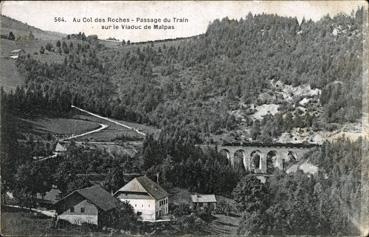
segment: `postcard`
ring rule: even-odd
[[[368,50],[368,2],[362,1],[2,1],[0,7],[0,15],[1,157],[1,236],[247,236],[272,235],[369,236]]]

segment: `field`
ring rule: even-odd
[[[92,122],[70,118],[38,118],[33,120],[29,119],[21,119],[22,121],[32,125],[32,130],[38,134],[49,133],[57,135],[66,135],[80,134],[98,128],[99,124]]]
[[[213,234],[218,235],[236,235],[239,224],[241,218],[238,216],[229,216],[217,214],[213,216],[216,218],[210,223],[208,231]]]
[[[74,114],[73,118],[97,123],[105,124],[109,126],[108,128],[98,133],[96,133],[82,137],[78,140],[101,141],[113,141],[119,139],[126,140],[124,139],[134,140],[138,140],[143,139],[143,136],[132,130],[118,125],[116,124],[100,118],[94,117],[90,115],[82,113],[79,113],[75,115]],[[119,120],[113,120],[119,122],[143,132],[147,134],[157,134],[160,130],[155,128],[154,127],[136,123]]]
[[[53,225],[52,218],[43,215],[35,212],[12,208],[2,206],[1,211],[1,229],[2,235],[13,236],[46,236],[62,236],[60,235],[69,236],[79,236],[87,234],[94,236],[100,235],[103,233],[92,232],[88,232],[81,227],[68,227],[61,229],[52,228]]]
[[[103,119],[95,117],[73,109],[68,116],[62,118],[58,117],[45,117],[17,118],[12,119],[13,122],[18,124],[19,131],[26,136],[30,134],[44,137],[51,135],[59,139],[63,139],[78,135],[95,130],[102,127],[103,124],[106,128],[90,134],[75,138],[76,141],[83,142],[99,142],[108,143],[114,142],[123,145],[128,142],[137,141],[143,141],[144,136],[131,129],[119,125]],[[153,133],[154,134],[158,134],[159,130],[153,127],[141,124],[122,121],[119,122],[143,132],[147,134]],[[134,151],[138,144],[128,144]],[[106,146],[112,144],[95,144],[100,146],[102,145]],[[117,150],[113,146],[112,150]]]

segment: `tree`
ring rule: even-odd
[[[254,121],[252,128],[250,134],[251,132],[251,138],[254,140],[256,140],[260,134],[261,133],[260,122],[261,121],[258,120]]]
[[[60,48],[61,47],[61,43],[59,39],[56,44],[56,47]]]
[[[102,220],[102,225],[108,226],[110,227],[117,228],[125,230],[129,230],[135,224],[137,220],[137,216],[135,215],[133,207],[127,202],[122,202],[124,203],[120,203],[118,208],[109,213],[109,215]]]
[[[115,167],[111,169],[110,169],[106,178],[105,179],[104,183],[104,187],[109,191],[115,192],[120,188],[125,185],[124,175],[123,168],[121,167]]]
[[[153,135],[148,135],[145,139],[143,146],[143,156],[144,162],[143,166],[145,170],[148,169],[153,166],[160,164],[165,156],[161,149],[161,147],[157,141],[153,138]]]
[[[38,193],[44,193],[50,190],[52,185],[52,179],[50,175],[49,176],[50,171],[46,165],[42,163],[33,163],[29,162],[19,166],[15,177],[16,185],[14,191],[15,196],[17,197],[24,206],[30,207],[35,204],[33,200],[35,195]]]
[[[8,39],[11,40],[15,40],[15,34],[14,36],[13,32],[9,32]]]
[[[45,50],[46,49],[42,46],[41,45],[40,52],[42,54],[44,54]]]
[[[53,47],[54,46],[50,43],[47,43],[45,47],[47,49],[45,50],[52,51]]]
[[[32,32],[33,31],[30,31],[28,37],[29,40],[34,40],[35,38]]]
[[[263,235],[270,234],[270,232],[268,232],[269,228],[268,223],[268,219],[267,215],[266,215],[260,211],[257,211],[253,212],[245,212],[242,217],[242,219],[239,225],[239,227],[236,234],[248,236],[255,235]]]
[[[233,191],[232,194],[239,207],[241,211],[245,211],[251,213],[256,211],[260,211],[262,212],[268,208],[269,204],[269,198],[270,198],[268,190],[266,184],[261,183],[259,179],[254,176],[246,176],[241,179]]]
[[[68,54],[69,53],[69,49],[65,41],[63,41],[62,44],[62,49],[65,54]]]

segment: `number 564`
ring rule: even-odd
[[[54,17],[54,22],[65,22],[64,17]]]

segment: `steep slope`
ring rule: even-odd
[[[45,31],[27,24],[3,15],[0,15],[0,32],[1,36],[0,43],[0,55],[1,59],[0,74],[0,85],[7,91],[14,89],[18,86],[23,85],[25,80],[24,76],[19,73],[15,64],[15,60],[9,58],[10,54],[12,50],[21,49],[25,50],[25,53],[33,55],[36,53],[38,54],[41,47],[45,47],[48,42],[53,42],[60,39],[65,36],[64,34],[55,32]],[[14,36],[14,40],[8,38],[11,31]],[[50,56],[47,60],[50,62],[56,60],[50,60]]]
[[[41,29],[34,27],[22,22],[3,15],[0,15],[0,26],[1,24],[0,31],[1,35],[8,35],[10,31],[11,33],[12,31],[15,36],[15,38],[20,37],[25,37],[29,36],[29,33],[32,32],[36,39],[49,40],[57,40],[65,36],[65,34],[54,32],[41,30]]]

